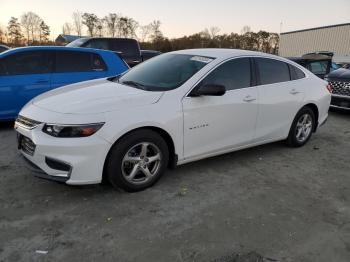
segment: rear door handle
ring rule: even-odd
[[[245,102],[251,102],[256,100],[256,98],[250,95],[248,95],[242,100]]]
[[[292,89],[290,92],[290,94],[295,95],[301,93],[301,92],[295,89]]]
[[[40,84],[49,83],[49,80],[41,79],[38,80],[34,83]]]

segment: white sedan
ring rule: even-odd
[[[303,146],[310,138],[313,132],[326,121],[331,98],[330,87],[327,83],[292,61],[280,57],[256,52],[228,49],[199,49],[173,52],[161,55],[135,67],[119,77],[89,81],[63,87],[44,94],[29,102],[22,110],[15,124],[18,135],[18,147],[25,158],[39,171],[39,176],[73,185],[92,184],[107,180],[114,186],[130,191],[139,191],[151,186],[160,178],[167,168],[205,158],[284,139],[288,145],[296,147]]]

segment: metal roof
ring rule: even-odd
[[[350,23],[344,23],[342,24],[330,25],[321,27],[317,27],[313,28],[305,29],[300,30],[292,31],[281,33],[281,35],[296,33],[310,31],[329,28],[335,27],[348,26],[350,25]]]
[[[56,38],[56,42],[60,37],[62,38],[67,42],[69,43],[75,40],[80,38],[84,38],[84,36],[70,35],[61,34]]]

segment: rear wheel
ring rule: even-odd
[[[106,171],[108,179],[114,187],[119,187],[127,191],[132,192],[143,190],[153,185],[163,174],[167,166],[169,157],[169,153],[167,145],[163,138],[157,133],[151,130],[138,130],[127,135],[114,145],[108,158]]]
[[[306,144],[311,137],[313,132],[315,129],[315,116],[313,110],[312,110],[308,107],[304,107],[299,111],[294,120],[290,130],[289,135],[287,139],[287,143],[289,146],[296,147],[300,147]]]

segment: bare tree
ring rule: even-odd
[[[73,25],[75,33],[79,36],[82,36],[82,29],[83,25],[82,20],[82,13],[78,11],[75,11],[72,16],[73,20]]]
[[[30,37],[31,18],[31,14],[29,11],[28,13],[24,13],[21,17],[21,24],[23,29],[24,29],[27,41],[27,45],[29,45]]]
[[[163,34],[160,29],[161,23],[159,20],[155,20],[150,24],[151,28],[151,32],[152,32],[150,36],[150,37],[153,42],[158,40],[159,39],[163,37]]]
[[[219,27],[214,26],[209,28],[210,37],[213,39],[216,37],[221,30]]]
[[[242,28],[241,33],[242,35],[247,34],[245,33],[251,32],[251,27],[247,25],[246,25]]]
[[[0,43],[4,43],[5,41],[5,30],[1,25],[0,27]]]
[[[109,36],[114,37],[116,36],[118,29],[119,18],[117,14],[113,13],[111,13],[104,17],[104,21],[106,25],[107,31]]]
[[[94,36],[94,35],[98,21],[99,21],[98,17],[95,14],[91,13],[84,13],[82,16],[82,23],[86,26],[88,30],[89,36]]]
[[[207,28],[205,29],[199,33],[201,37],[201,38],[205,38],[209,39],[211,36],[209,31]]]
[[[104,20],[102,19],[98,19],[96,23],[96,29],[98,34],[96,34],[100,37],[104,36],[103,35],[103,26]]]
[[[32,43],[36,40],[40,33],[40,25],[42,21],[42,20],[38,15],[33,12],[25,12],[21,17],[21,25],[24,29],[26,35],[27,43],[28,44],[29,44],[31,40]]]
[[[136,35],[136,29],[138,28],[138,24],[134,19],[126,17],[120,17],[118,25],[118,35],[122,37],[135,37]]]
[[[62,29],[62,34],[69,35],[71,35],[73,30],[72,27],[73,26],[69,23],[67,22],[63,24]]]
[[[152,29],[151,25],[149,23],[148,25],[144,25],[139,27],[139,33],[140,37],[139,38],[140,42],[146,42],[149,37],[151,33]]]

